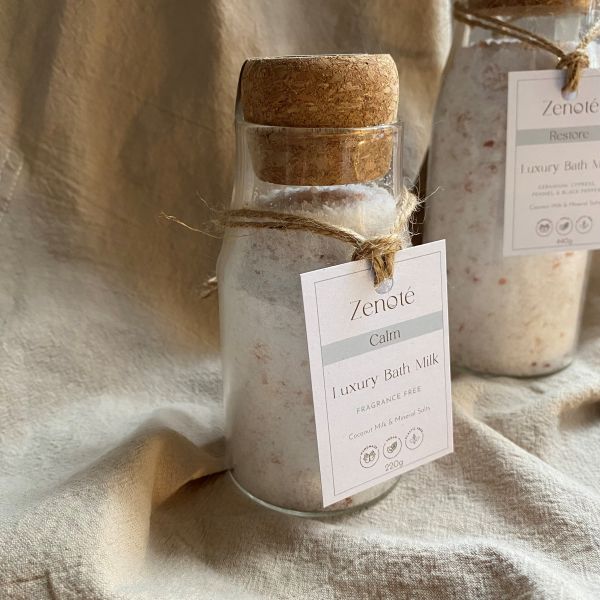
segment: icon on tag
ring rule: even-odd
[[[410,450],[414,450],[420,446],[422,442],[424,437],[423,431],[420,427],[416,427],[411,429],[405,437],[405,443],[406,447]]]
[[[401,440],[396,436],[392,436],[387,439],[383,447],[383,453],[385,458],[389,459],[393,458],[398,455],[401,449],[402,445]]]
[[[568,217],[562,217],[557,223],[556,230],[559,235],[566,235],[570,233],[573,225],[572,220]]]
[[[360,463],[363,468],[370,468],[374,466],[377,462],[379,458],[379,451],[377,447],[378,446],[370,445],[363,449],[360,455]]]
[[[544,237],[549,235],[552,231],[552,222],[548,219],[541,219],[536,225],[536,233],[540,236]]]
[[[590,216],[582,216],[577,219],[575,226],[578,232],[584,234],[589,232],[592,228],[593,222]]]

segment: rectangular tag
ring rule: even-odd
[[[566,249],[583,250],[600,248],[600,70],[588,69],[583,73],[577,94],[570,99],[564,98],[561,89],[565,79],[564,70],[510,72],[508,79],[507,147],[506,160],[504,228],[504,256],[511,256],[552,252]]]
[[[375,291],[372,271],[368,261],[352,262],[301,274],[324,506],[327,506],[450,453],[453,448],[451,390],[448,331],[445,240],[441,240],[396,253],[394,277]]]

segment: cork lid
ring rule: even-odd
[[[481,10],[486,11],[490,9],[500,9],[504,8],[513,9],[525,8],[540,9],[546,9],[554,11],[559,11],[578,10],[587,11],[592,4],[591,0],[468,0],[466,7],[473,10]]]
[[[255,173],[262,179],[274,183],[294,185],[330,185],[369,181],[383,176],[390,168],[394,141],[393,128],[377,127],[395,122],[398,106],[398,72],[390,55],[349,55],[297,56],[250,59],[243,66],[240,82],[241,112],[246,122],[264,126],[255,129],[249,141]]]

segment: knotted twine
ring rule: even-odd
[[[408,228],[411,218],[419,203],[417,196],[404,188],[399,204],[398,213],[393,227],[389,234],[368,238],[349,228],[334,225],[304,215],[268,210],[246,208],[222,211],[214,222],[224,228],[272,229],[285,232],[302,231],[335,239],[353,246],[354,250],[351,256],[352,261],[366,259],[370,261],[374,276],[374,286],[376,287],[393,276],[395,252],[405,248]],[[162,218],[175,222],[193,231],[204,233],[202,230],[189,226],[173,216],[161,213]],[[207,282],[208,296],[216,285],[215,277]]]
[[[583,70],[589,67],[590,63],[587,51],[587,46],[600,36],[600,20],[598,20],[582,38],[577,46],[572,52],[566,53],[558,45],[544,37],[495,17],[483,14],[481,12],[469,10],[456,3],[454,7],[454,18],[467,25],[476,26],[510,36],[527,44],[547,51],[555,55],[558,59],[556,69],[566,69],[566,81],[561,90],[566,93],[572,93],[577,91]]]

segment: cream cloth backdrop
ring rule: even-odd
[[[202,282],[213,269],[219,242],[156,222],[161,209],[198,224],[208,217],[199,197],[216,206],[228,201],[232,182],[234,97],[239,68],[246,56],[359,51],[391,52],[401,73],[401,116],[407,124],[407,163],[413,176],[424,154],[434,97],[448,42],[448,6],[439,0],[261,0],[3,0],[0,13],[0,597],[30,599],[271,598],[600,598],[600,301],[591,289],[581,352],[572,368],[551,377],[529,381],[461,376],[455,382],[456,454],[404,476],[392,495],[368,511],[328,521],[290,519],[261,509],[240,496],[226,477],[216,474],[224,468],[216,306],[200,299]]]

